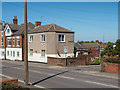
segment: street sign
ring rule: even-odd
[[[67,53],[68,51],[68,46],[64,46],[64,53]]]

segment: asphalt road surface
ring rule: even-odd
[[[69,67],[64,67],[52,65],[50,65],[38,63],[29,62],[29,80],[30,86],[28,87],[35,88],[118,88],[118,74],[114,74],[103,72],[99,72],[100,68],[100,66],[87,66]],[[2,64],[2,67],[0,69],[2,72],[0,75],[0,76],[2,79],[13,78],[18,78],[19,80],[19,84],[25,85],[24,84],[24,62],[18,61],[1,60]]]

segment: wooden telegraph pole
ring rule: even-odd
[[[27,86],[29,81],[28,70],[28,44],[27,40],[28,42],[27,37],[27,0],[25,0],[24,5],[24,69],[25,83],[26,87]]]

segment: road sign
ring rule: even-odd
[[[67,53],[68,51],[68,46],[64,46],[64,53]]]

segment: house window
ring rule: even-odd
[[[13,47],[15,44],[15,39],[13,37]]]
[[[7,56],[9,56],[9,51],[7,51]]]
[[[15,57],[15,51],[13,51],[13,57]]]
[[[33,49],[30,49],[30,55],[33,55]]]
[[[7,29],[7,33],[10,33],[10,29]]]
[[[12,55],[12,50],[11,52],[11,57]]]
[[[41,35],[41,42],[45,42],[45,35]]]
[[[45,57],[45,50],[41,50],[41,56],[44,57]]]
[[[21,45],[20,44],[20,41],[18,37],[17,39],[17,46]]]
[[[4,56],[4,52],[2,50],[1,56]]]
[[[60,42],[64,42],[65,40],[64,41],[65,35],[58,35],[58,41]]]
[[[11,39],[9,37],[8,41],[8,45],[11,46]]]
[[[30,42],[33,42],[33,36],[30,36]]]
[[[17,56],[18,58],[20,54],[18,53],[20,52],[17,52]]]
[[[3,36],[3,31],[1,31],[1,36]]]
[[[3,46],[3,37],[1,40],[1,46]]]

